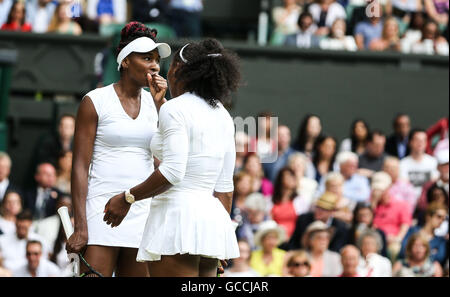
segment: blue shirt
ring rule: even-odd
[[[366,50],[369,46],[369,45],[372,40],[377,38],[381,38],[382,34],[383,24],[381,21],[374,25],[368,21],[362,21],[357,24],[355,28],[354,35],[362,35],[364,39],[364,47]]]
[[[370,194],[370,187],[369,180],[363,176],[355,173],[352,177],[344,182],[343,191],[343,196],[355,202],[365,202],[369,200]],[[325,189],[325,179],[322,179],[318,190],[319,196],[324,193]]]
[[[430,245],[430,257],[431,261],[436,261],[443,265],[446,259],[446,242],[445,238],[438,236],[434,236],[429,243]],[[414,234],[420,231],[423,228],[420,226],[414,226],[409,229],[402,242],[401,250],[398,257],[402,259],[406,257],[406,246],[409,238]]]
[[[203,10],[203,5],[202,0],[171,0],[170,3],[171,8],[179,9],[191,12],[199,12]]]
[[[280,170],[286,166],[291,155],[296,152],[295,150],[289,147],[282,155],[279,155],[276,161],[271,163],[263,163],[263,166],[265,177],[274,182]]]
[[[397,142],[397,148],[398,156],[401,160],[404,156],[405,157],[408,145],[408,138],[404,138],[406,139]]]

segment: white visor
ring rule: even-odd
[[[121,63],[127,56],[133,52],[144,53],[152,51],[157,48],[161,58],[168,58],[171,54],[171,49],[169,45],[165,43],[155,43],[151,38],[147,37],[141,37],[136,39],[131,42],[121,50],[117,57],[118,71],[120,71]]]

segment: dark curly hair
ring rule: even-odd
[[[142,37],[147,37],[151,38],[156,43],[157,29],[151,29],[139,22],[133,21],[124,26],[124,27],[121,31],[121,38],[118,46],[116,50],[116,58],[121,50],[131,42],[136,39]]]
[[[198,43],[190,43],[183,51],[183,58],[187,60],[187,63],[183,62],[179,54],[180,50],[174,55],[174,61],[179,65],[175,74],[184,84],[185,90],[194,93],[204,99],[207,103],[213,107],[217,107],[217,100],[223,104],[228,102],[232,92],[236,91],[239,85],[240,79],[239,59],[235,53],[224,48],[220,42],[214,39],[207,39]]]

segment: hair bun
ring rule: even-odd
[[[206,52],[221,53],[224,48],[222,44],[218,41],[214,39],[207,39],[203,41],[199,44],[204,48],[205,48]]]

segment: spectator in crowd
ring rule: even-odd
[[[322,129],[322,125],[319,116],[312,114],[307,114],[303,119],[300,125],[299,130],[297,137],[293,146],[294,149],[305,154],[309,158],[311,159],[314,149],[314,145],[317,138],[321,135]]]
[[[352,212],[357,202],[351,200],[344,196],[344,184],[345,180],[341,173],[336,172],[332,172],[328,174],[324,177],[325,192],[326,192],[335,194],[338,198],[335,206],[335,210],[333,213],[333,217],[341,220],[349,224],[352,220],[352,216],[353,216]]]
[[[437,159],[425,153],[427,145],[427,136],[425,130],[415,129],[411,131],[409,138],[410,155],[400,161],[400,175],[401,177],[409,180],[414,186],[416,194],[416,199],[418,199],[421,193],[423,185],[429,181],[438,178],[439,174],[437,171]]]
[[[295,173],[297,181],[297,193],[300,195],[303,202],[309,210],[311,208],[318,185],[317,181],[313,179],[306,176],[306,171],[309,166],[313,171],[313,166],[311,162],[303,153],[295,152],[290,157],[288,163],[288,167],[292,169]]]
[[[43,238],[52,246],[57,238],[58,234],[58,230],[60,229],[61,221],[59,215],[55,213],[55,214],[44,219],[38,221],[34,221],[32,227],[33,232],[39,235]],[[65,205],[71,212],[72,208],[72,201],[70,196],[62,194],[64,195],[59,196],[56,202],[56,210]]]
[[[436,155],[439,150],[444,149],[449,150],[449,144],[449,118],[445,117],[440,119],[430,127],[426,131],[428,139],[427,151],[426,152],[431,155]],[[440,137],[438,143],[433,147],[434,142],[436,137]]]
[[[286,265],[286,274],[283,276],[296,277],[306,277],[310,276],[311,268],[311,263],[308,255],[306,251],[302,250],[297,250],[295,251],[289,252]]]
[[[26,263],[26,244],[28,240],[36,240],[40,241],[43,245],[44,249],[44,257],[47,258],[49,249],[47,244],[44,239],[35,233],[31,232],[30,228],[32,224],[32,216],[29,211],[25,210],[18,215],[16,221],[16,232],[13,234],[9,234],[0,236],[0,252],[2,253],[5,267],[10,270],[14,270],[20,267]]]
[[[26,8],[26,21],[31,24],[33,32],[38,33],[46,33],[53,15],[56,7],[56,3],[51,0],[28,0]]]
[[[358,270],[358,266],[360,259],[360,252],[355,246],[351,245],[345,245],[347,246],[343,247],[340,253],[341,254],[342,272],[341,277],[359,277],[363,275],[359,275]]]
[[[282,271],[285,258],[286,252],[276,247],[285,240],[285,236],[284,229],[278,225],[275,221],[269,220],[262,223],[259,229],[255,235],[255,244],[261,248],[251,253],[250,265],[256,272],[262,276],[282,276]]]
[[[239,222],[244,206],[247,196],[252,193],[253,179],[248,173],[244,172],[240,172],[234,176],[234,185],[235,189],[233,193],[233,197],[231,214],[231,218]]]
[[[250,245],[252,250],[255,250],[256,248],[254,237],[260,226],[262,222],[266,221],[268,219],[267,212],[267,202],[265,197],[260,193],[251,193],[247,198],[245,202],[245,206],[244,211],[242,214],[242,220],[238,221],[239,225],[236,232],[238,239],[243,239],[247,241]]]
[[[13,5],[13,0],[0,0],[0,27],[7,21],[8,15],[11,9],[12,3]]]
[[[69,193],[70,195],[71,189],[71,180],[72,160],[72,151],[63,151],[58,159],[58,160],[56,187],[60,190],[65,193]]]
[[[60,270],[55,264],[42,257],[43,250],[41,241],[29,240],[26,245],[26,255],[27,263],[19,267],[12,272],[15,277],[60,277]]]
[[[304,245],[308,252],[311,260],[311,277],[336,277],[340,275],[342,270],[340,263],[340,255],[337,253],[329,250],[330,240],[332,236],[332,231],[329,226],[321,221],[315,221],[307,226],[303,239]]]
[[[302,197],[297,195],[296,188],[297,190],[297,185],[295,173],[290,168],[283,168],[278,175],[274,185],[274,192],[272,196],[272,201],[273,205],[270,212],[272,219],[285,229],[285,233],[288,240],[294,231],[296,222],[298,215],[305,213],[309,210],[307,204],[303,204]]]
[[[284,44],[288,46],[291,46],[299,48],[310,48],[318,46],[319,40],[315,34],[317,30],[317,25],[314,23],[312,15],[306,11],[301,13],[298,19],[298,28],[299,28],[297,32],[293,34],[287,35]]]
[[[427,239],[423,237],[419,232],[410,237],[405,249],[406,258],[396,262],[393,268],[393,276],[398,277],[441,277],[443,273],[442,269],[439,263],[430,259],[430,246]]]
[[[356,51],[357,49],[356,43],[354,37],[350,35],[346,37],[346,23],[345,19],[338,18],[334,21],[330,31],[330,34],[326,37],[321,39],[319,45],[320,49],[331,50],[337,50]]]
[[[392,184],[389,190],[391,196],[397,199],[404,201],[409,205],[411,213],[414,213],[416,207],[417,199],[416,193],[412,184],[406,179],[400,177],[400,161],[397,157],[387,156],[385,159],[383,167],[383,171],[387,173],[391,178]]]
[[[394,156],[400,159],[404,158],[405,156],[409,155],[408,139],[411,128],[410,123],[410,119],[408,115],[404,114],[399,114],[394,117],[393,125],[394,133],[387,138],[386,143],[385,150],[388,155]]]
[[[275,122],[273,119],[274,115],[270,112],[260,112],[257,117],[258,121],[257,124],[257,134],[250,137],[249,148],[249,152],[255,152],[259,157],[263,163],[269,162],[273,162],[276,156],[277,148],[277,142],[275,138],[275,132],[277,128]]]
[[[4,234],[14,234],[16,231],[16,220],[17,216],[22,210],[22,199],[19,193],[14,191],[8,191],[0,205],[1,205],[0,210],[0,231]]]
[[[249,153],[244,160],[244,167],[243,171],[248,174],[252,177],[253,181],[251,192],[261,192],[264,196],[269,196],[273,194],[273,184],[265,177],[260,159],[256,153]]]
[[[387,252],[386,245],[387,245],[385,233],[381,229],[373,227],[374,211],[370,203],[361,202],[356,205],[353,214],[353,218],[351,226],[349,233],[349,244],[357,245],[361,238],[361,235],[367,232],[371,231],[375,232],[379,235],[380,241],[380,248],[379,252],[382,256],[386,256]]]
[[[3,266],[3,260],[2,255],[0,250],[0,277],[11,277],[13,276],[10,270],[9,270]]]
[[[401,39],[401,43],[402,53],[410,53],[412,44],[413,44],[421,40],[422,36],[422,29],[425,22],[425,16],[423,12],[416,12],[412,14],[410,23],[408,28]]]
[[[57,131],[44,136],[38,143],[36,151],[36,164],[47,162],[51,163],[54,167],[58,167],[58,160],[62,152],[68,151],[72,151],[72,145],[75,128],[75,117],[70,114],[65,114],[60,117],[58,124]]]
[[[392,17],[388,17],[390,18],[385,19],[383,27],[382,34],[380,38],[376,38],[371,41],[369,45],[369,49],[373,51],[401,51],[401,47],[399,33],[399,26],[396,19]]]
[[[12,162],[11,159],[7,153],[5,152],[0,151],[0,202],[2,201],[5,194],[7,192],[12,190],[17,191],[20,189],[10,181],[9,178],[11,171]]]
[[[344,8],[339,3],[334,0],[317,0],[316,3],[311,4],[308,8],[308,10],[311,14],[315,23],[317,24],[318,28],[315,34],[322,36],[330,34],[330,29],[336,19],[346,19],[346,13]]]
[[[436,261],[443,265],[444,265],[446,259],[447,249],[447,243],[444,237],[438,236],[435,235],[435,230],[439,228],[445,220],[448,214],[448,207],[444,204],[438,202],[434,202],[428,206],[426,213],[425,224],[423,227],[419,226],[414,226],[409,229],[402,242],[402,248],[399,254],[400,259],[404,258],[407,244],[409,239],[413,234],[420,233],[423,237],[423,238],[427,239],[430,246],[430,258],[432,262]]]
[[[314,152],[312,162],[314,166],[315,172],[315,180],[320,184],[322,177],[329,173],[329,172],[333,171],[335,163],[335,159],[337,151],[337,142],[334,137],[325,135],[320,135],[316,140],[314,147]]]
[[[441,150],[436,156],[438,164],[437,169],[439,173],[439,178],[435,181],[430,181],[424,184],[422,192],[417,205],[417,212],[424,212],[427,207],[427,201],[430,199],[427,199],[428,193],[431,188],[437,186],[442,188],[444,193],[437,193],[437,195],[441,194],[441,198],[446,196],[448,198],[442,202],[448,206],[449,182],[449,150],[447,149],[445,150]],[[429,195],[431,199],[432,190]]]
[[[272,18],[275,26],[272,38],[272,44],[282,44],[286,36],[291,34],[295,34],[299,28],[297,24],[302,8],[296,2],[296,0],[283,0],[283,6],[278,6],[272,9]]]
[[[2,30],[13,31],[30,32],[32,28],[30,24],[25,22],[25,15],[26,17],[25,9],[25,5],[23,2],[15,1],[13,5],[11,7],[6,23],[3,24],[0,29]]]
[[[333,227],[334,231],[330,242],[329,249],[336,252],[340,250],[348,241],[348,229],[345,223],[342,221],[333,217],[333,212],[335,211],[338,198],[335,194],[329,193],[325,193],[316,201],[313,211],[307,213],[299,216],[297,220],[295,230],[289,241],[289,249],[299,249],[304,247],[302,241],[302,239],[305,233],[307,226],[315,221],[321,221],[330,227]]]
[[[56,183],[56,171],[52,164],[48,163],[43,163],[38,165],[35,176],[35,180],[37,184],[35,188],[28,190],[24,195],[24,208],[31,211],[35,219],[42,219],[54,215],[56,212],[56,200],[62,193],[55,187]]]
[[[245,157],[248,153],[249,138],[247,134],[248,133],[246,133],[242,131],[237,131],[235,135],[236,149],[236,156],[235,169],[234,174],[236,174],[242,170],[243,164]]]
[[[92,20],[96,20],[101,25],[107,25],[113,23],[122,24],[126,22],[127,14],[127,7],[126,0],[87,0],[87,13],[88,17]]]
[[[424,5],[425,11],[427,14],[429,18],[430,18],[437,23],[442,26],[447,26],[449,21],[449,1],[447,0],[424,0]]]
[[[378,39],[382,37],[383,27],[383,23],[381,17],[381,13],[382,9],[378,7],[379,14],[374,13],[367,18],[362,21],[357,23],[354,30],[354,34],[356,43],[359,50],[369,49],[369,46],[373,40]],[[372,5],[381,5],[377,2],[375,3],[369,2],[371,3],[367,3],[367,6]]]
[[[421,11],[423,11],[423,7],[422,2],[421,0],[390,0],[392,15],[395,16],[398,21],[401,22],[406,25],[409,24],[413,13]]]
[[[143,23],[168,23],[169,3],[165,0],[133,0],[132,11],[132,15],[131,19]]]
[[[390,176],[384,172],[377,172],[372,177],[372,185],[371,183],[372,192],[371,201],[374,208],[374,216],[373,223],[374,227],[381,229],[386,234],[388,253],[391,259],[395,259],[400,251],[402,238],[403,239],[412,223],[412,215],[409,206],[406,202],[395,199],[390,195],[389,189],[392,183]]]
[[[449,205],[449,196],[444,188],[437,185],[435,185],[428,189],[426,196],[426,204],[427,206],[433,203],[437,203],[444,204],[448,209]],[[449,227],[448,216],[441,225],[440,227],[435,230],[435,235],[439,236],[448,237],[448,233]],[[426,209],[422,210],[418,208],[416,211],[415,216],[417,219],[419,227],[425,225]]]
[[[447,56],[449,55],[449,46],[447,41],[444,37],[440,36],[439,28],[437,23],[433,21],[427,21],[423,27],[422,34],[422,38],[411,46],[411,53],[418,54],[424,54],[433,55],[435,54]]]
[[[336,160],[340,170],[340,172],[345,180],[343,187],[343,195],[351,200],[355,202],[366,201],[370,198],[370,187],[368,179],[364,176],[357,173],[359,158],[358,160],[358,155],[352,152],[342,152],[337,155]]]
[[[384,152],[385,148],[386,138],[382,132],[378,130],[373,130],[369,135],[368,141],[365,153],[359,156],[359,168],[358,173],[369,178],[371,177],[373,173],[381,170],[383,166],[386,154]]]
[[[82,35],[82,30],[79,24],[72,20],[72,16],[68,12],[70,7],[68,2],[60,1],[56,8],[48,28],[47,32],[53,32],[61,34],[76,35]]]
[[[380,254],[382,249],[383,244],[382,239],[380,235],[377,231],[368,229],[361,234],[358,240],[357,245],[361,252],[362,259],[359,264],[358,271],[358,275],[365,277],[392,277],[392,264],[388,258],[384,257]]]
[[[259,277],[259,274],[254,270],[250,267],[251,249],[250,244],[244,240],[238,240],[239,251],[240,257],[232,260],[232,266],[228,269],[225,270],[224,277]]]
[[[278,174],[281,169],[287,166],[288,160],[291,155],[296,151],[290,147],[291,139],[291,135],[290,130],[287,126],[283,125],[279,125],[278,130],[278,156],[276,160],[277,161],[265,163],[263,165],[265,175],[270,181],[274,182]]]
[[[201,17],[201,13],[203,10],[203,0],[193,0],[189,1],[179,0],[169,0],[170,14],[170,24],[175,30],[179,38],[190,37],[194,38],[198,38],[202,36]]]
[[[340,145],[339,152],[350,151],[355,153],[359,156],[365,152],[366,147],[370,130],[367,122],[361,119],[356,119],[351,126],[351,130],[350,137],[343,140]]]

